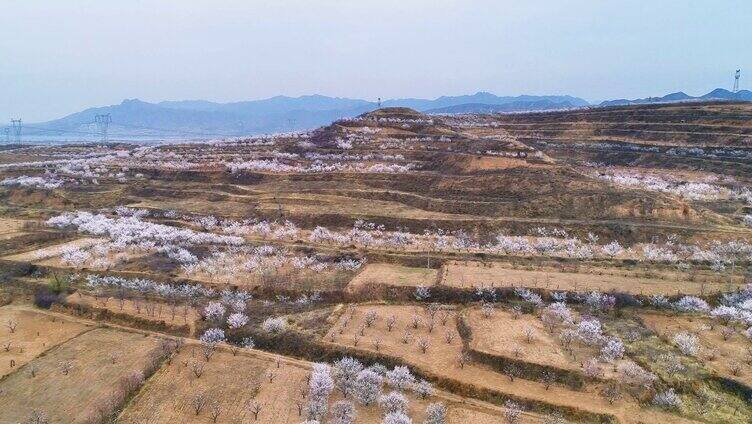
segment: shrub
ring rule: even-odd
[[[677,409],[681,408],[682,402],[679,396],[675,393],[673,388],[669,388],[667,391],[660,393],[656,394],[653,399],[653,404],[657,406],[672,409]]]
[[[34,303],[36,306],[44,309],[48,309],[54,304],[60,301],[59,295],[52,291],[47,288],[40,288],[35,292]]]
[[[673,339],[674,344],[678,347],[681,352],[686,355],[692,356],[696,355],[699,351],[699,342],[697,337],[691,334],[685,332],[676,334]]]

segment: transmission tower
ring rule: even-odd
[[[735,73],[735,77],[733,89],[732,91],[735,93],[739,91],[740,70],[741,69],[737,69]]]
[[[108,142],[108,132],[109,124],[112,122],[110,114],[99,114],[95,116],[95,123],[97,127],[100,134],[101,140],[103,142]]]
[[[7,127],[7,125],[4,129],[5,139],[6,143],[10,143],[10,135],[11,131],[10,127]]]
[[[378,108],[381,108],[381,99],[382,98],[378,97]]]
[[[17,143],[20,143],[21,139],[22,125],[22,121],[19,117],[19,119],[11,119],[11,126],[14,137],[14,141]]]

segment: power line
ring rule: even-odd
[[[68,133],[88,135],[100,135],[100,132],[92,132],[73,130],[58,128],[46,128],[26,125],[26,129],[33,129],[37,131],[49,132],[60,133]]]

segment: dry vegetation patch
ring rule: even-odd
[[[300,388],[305,386],[306,369],[283,362],[278,369],[275,362],[268,358],[261,359],[241,354],[234,356],[226,351],[217,351],[208,362],[202,357],[200,346],[190,345],[185,347],[170,363],[161,369],[121,415],[119,423],[164,423],[206,421],[211,422],[210,416],[214,407],[220,410],[217,422],[224,423],[254,422],[265,423],[297,423],[303,420],[298,416],[295,400],[300,398]],[[258,422],[254,420],[254,414],[247,408],[253,399],[261,405]],[[197,413],[193,406],[198,396],[206,399],[206,405]],[[273,382],[268,381],[271,373]]]
[[[11,306],[0,307],[0,378],[18,369],[45,351],[78,335],[90,328],[90,326],[64,318],[52,316],[30,310],[18,309]]]
[[[566,353],[555,336],[547,332],[540,319],[532,315],[526,314],[521,314],[516,318],[514,313],[503,310],[495,310],[492,315],[488,317],[484,316],[481,310],[474,308],[467,313],[467,321],[471,328],[473,337],[470,346],[476,350],[543,365],[549,365],[559,368],[573,370],[580,370],[580,363]]]
[[[23,228],[26,221],[22,220],[6,218],[0,218],[0,240],[8,239],[24,234]]]
[[[134,371],[141,371],[146,367],[150,352],[159,347],[156,339],[139,334],[103,328],[87,332],[64,343],[27,364],[23,369],[9,375],[0,382],[0,411],[3,411],[2,422],[12,423],[25,422],[33,410],[44,411],[53,423],[86,423],[102,401],[106,399],[118,385],[120,380]],[[31,377],[32,366],[36,370]]]
[[[557,270],[538,270],[516,269],[503,264],[492,264],[477,262],[451,262],[445,266],[445,272],[441,283],[450,287],[471,288],[492,285],[499,287],[509,286],[585,292],[595,291],[604,292],[612,291],[646,295],[660,294],[665,295],[709,293],[719,291],[724,291],[738,287],[738,283],[732,284],[716,282],[698,282],[674,279],[672,275],[661,275],[664,278],[631,276],[607,270],[593,270],[597,273],[575,272],[565,272]]]
[[[426,286],[431,286],[435,284],[437,277],[438,269],[408,267],[392,264],[376,263],[366,264],[366,267],[351,280],[347,287],[348,291],[357,291],[357,289],[370,284],[382,284],[392,286],[406,286],[408,287],[421,285]]]

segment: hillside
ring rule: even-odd
[[[146,146],[126,143],[14,146],[0,151],[0,372],[0,422],[174,423],[189,422],[296,424],[308,419],[379,424],[397,408],[402,422],[477,423],[749,424],[751,415],[752,367],[749,351],[750,268],[752,252],[752,102],[711,101],[622,106],[508,114],[428,114],[406,107],[386,107],[367,111],[306,132]],[[180,103],[199,119],[218,112],[204,102]],[[124,109],[160,106],[127,102]],[[322,109],[330,100],[307,99]]]

